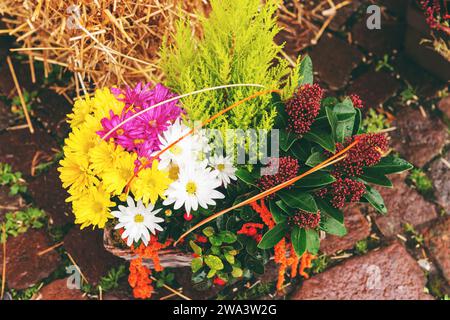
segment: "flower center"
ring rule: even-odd
[[[123,135],[124,134],[124,130],[120,128],[116,130],[116,133],[119,135]]]
[[[142,223],[144,220],[144,216],[141,214],[136,214],[134,217],[134,221],[137,223]]]
[[[135,139],[134,138],[133,143],[137,145],[138,144],[142,144],[144,141],[144,139]]]
[[[171,147],[170,150],[172,153],[172,154],[176,155],[180,155],[182,152],[182,148],[180,146],[176,145],[175,145]]]
[[[225,169],[225,165],[223,164],[219,164],[218,163],[217,168],[219,171],[223,171]]]
[[[172,180],[176,180],[178,179],[179,171],[179,166],[175,164],[172,164],[169,170],[169,178]]]
[[[152,119],[154,120],[151,120],[148,122],[151,127],[155,128],[157,123],[156,120]]]
[[[187,193],[193,195],[197,191],[197,187],[195,183],[196,182],[189,181],[186,185],[186,189]]]

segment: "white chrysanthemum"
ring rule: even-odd
[[[166,192],[166,198],[163,203],[165,206],[174,203],[174,209],[176,210],[184,206],[189,216],[191,209],[195,211],[197,210],[199,205],[207,210],[208,205],[215,205],[216,203],[213,199],[223,199],[224,195],[215,189],[220,187],[221,183],[216,174],[211,169],[206,166],[207,162],[205,161],[198,163],[192,163],[180,167],[180,169],[177,180],[171,184]]]
[[[236,169],[233,165],[233,163],[230,156],[225,157],[217,155],[213,155],[209,160],[209,165],[213,167],[214,171],[221,182],[224,186],[226,188],[229,183],[233,180],[237,180],[237,177],[235,175]]]
[[[197,136],[192,134],[185,137],[184,137],[191,130],[192,129],[182,123],[180,119],[178,119],[159,136],[160,144],[160,150],[164,149],[176,141],[178,142],[160,155],[159,169],[167,169],[171,163],[179,165],[188,161],[193,161],[197,160],[198,154],[202,147]],[[178,140],[183,137],[185,138],[179,141]]]
[[[111,214],[115,217],[119,219],[119,223],[115,227],[115,229],[119,229],[123,228],[125,229],[122,235],[123,239],[127,238],[127,245],[131,246],[133,242],[137,242],[141,239],[146,246],[150,240],[150,235],[149,231],[155,236],[155,230],[163,231],[162,227],[157,223],[163,222],[165,220],[155,215],[161,211],[161,209],[153,210],[155,206],[150,203],[147,207],[140,200],[135,204],[133,198],[129,196],[127,199],[127,207],[120,205],[118,207],[119,211],[112,211]]]

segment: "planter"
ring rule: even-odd
[[[167,249],[165,250],[161,250],[159,253],[160,262],[161,266],[170,268],[189,267],[191,266],[191,262],[193,258],[192,254],[182,252],[177,250],[171,249]],[[114,229],[107,226],[104,230],[104,235],[103,240],[105,249],[109,252],[118,257],[128,261],[134,259],[138,256],[132,252],[131,249],[125,246],[122,248],[114,238]],[[150,259],[144,259],[143,263],[147,268],[153,269],[154,267],[153,261]]]
[[[430,29],[421,10],[411,1],[407,10],[407,27],[405,39],[405,50],[407,55],[423,68],[443,81],[448,81],[450,73],[450,62],[432,48],[420,43],[424,39],[430,39]]]

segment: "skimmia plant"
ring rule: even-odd
[[[410,169],[412,165],[399,158],[389,155],[388,137],[381,133],[365,133],[362,126],[361,109],[364,102],[355,95],[340,99],[324,97],[324,90],[313,82],[312,61],[307,57],[300,61],[285,84],[268,66],[279,49],[272,44],[276,22],[272,17],[275,1],[269,1],[260,8],[260,1],[238,1],[250,7],[243,10],[232,1],[213,1],[213,14],[203,22],[205,36],[189,50],[195,50],[190,72],[184,70],[187,57],[177,49],[166,49],[163,59],[168,77],[167,87],[161,84],[97,90],[94,95],[77,100],[72,114],[68,116],[72,131],[65,141],[64,154],[59,170],[63,185],[69,192],[75,220],[82,227],[105,228],[105,235],[112,240],[115,252],[125,252],[125,256],[136,256],[130,263],[129,282],[137,298],[149,298],[154,290],[152,270],[159,272],[181,258],[191,264],[193,281],[197,287],[223,286],[238,279],[247,279],[264,272],[264,266],[272,257],[279,266],[277,289],[282,292],[286,275],[308,277],[308,270],[320,249],[320,231],[339,236],[346,236],[343,208],[347,202],[368,202],[382,214],[388,213],[383,200],[373,185],[393,187],[386,175]],[[215,147],[215,141],[203,131],[202,127],[221,128],[229,124],[238,128],[274,128],[279,132],[279,153],[268,158],[268,162],[249,165],[235,160],[233,154],[222,154]],[[250,66],[254,54],[264,66],[253,66],[252,73],[246,73],[240,63]],[[224,59],[229,59],[230,77],[220,78]],[[249,21],[258,22],[260,28],[258,33],[251,26],[240,31],[240,22],[249,25]],[[215,59],[212,53],[213,42],[220,52]],[[196,120],[204,121],[198,126],[189,125]],[[221,43],[228,34],[228,43]],[[223,25],[221,30],[217,30],[220,21]]]

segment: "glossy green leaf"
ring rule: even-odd
[[[364,170],[364,174],[360,175],[359,179],[360,178],[363,182],[370,183],[382,186],[392,188],[393,186],[392,182],[383,174],[378,171],[378,170],[370,168],[367,168]]]
[[[413,165],[408,162],[407,161],[396,156],[389,156],[382,158],[379,163],[369,168],[364,168],[364,170],[375,170],[380,173],[384,174],[388,174],[399,173],[413,168]]]
[[[295,188],[289,189],[284,189],[277,192],[277,194],[285,204],[292,208],[301,209],[308,212],[317,212],[318,208],[315,201],[313,196],[308,193]]]
[[[319,164],[325,160],[326,160],[326,158],[323,153],[324,152],[313,152],[308,158],[305,163],[308,166],[313,167]]]
[[[277,224],[282,222],[286,220],[287,216],[285,212],[284,212],[273,200],[269,202],[269,209],[272,214],[272,216],[274,220]]]
[[[316,129],[310,131],[303,136],[306,140],[317,143],[325,149],[329,151],[334,153],[335,151],[335,142],[331,133],[321,128],[314,128]]]
[[[258,245],[258,248],[263,249],[269,249],[275,246],[282,238],[286,236],[286,233],[288,229],[288,224],[286,222],[275,225],[274,227],[264,234],[261,240]]]
[[[340,223],[343,224],[344,222],[344,216],[342,211],[332,206],[326,201],[322,199],[316,198],[316,202],[321,212],[325,212]]]
[[[367,200],[376,210],[383,214],[387,214],[387,209],[384,203],[384,201],[382,197],[379,192],[375,189],[367,185],[366,186],[366,192],[363,196],[363,198]]]
[[[217,270],[221,270],[225,267],[224,266],[220,258],[214,255],[208,255],[204,257],[204,261],[206,265],[212,269]]]
[[[307,84],[313,84],[314,79],[313,72],[313,64],[311,59],[309,56],[305,56],[301,61],[299,70],[300,74],[299,81],[299,86],[301,86]]]
[[[301,179],[297,182],[296,181],[295,186],[302,188],[320,187],[321,186],[327,185],[332,183],[337,180],[330,174],[326,172],[321,171],[317,171]]]
[[[292,231],[291,234],[291,241],[295,251],[298,257],[302,256],[306,249],[306,234],[305,229],[302,229],[297,226],[295,226]]]
[[[306,250],[310,253],[316,256],[318,252],[320,247],[320,241],[319,234],[316,230],[312,229],[307,229],[305,230],[306,244]]]
[[[280,133],[279,138],[280,147],[283,151],[287,152],[292,146],[297,139],[298,139],[298,135],[295,134],[291,132],[289,132],[285,130],[280,130],[279,133]]]
[[[191,262],[191,268],[193,273],[195,273],[201,269],[203,265],[203,261],[202,257],[195,257]]]

